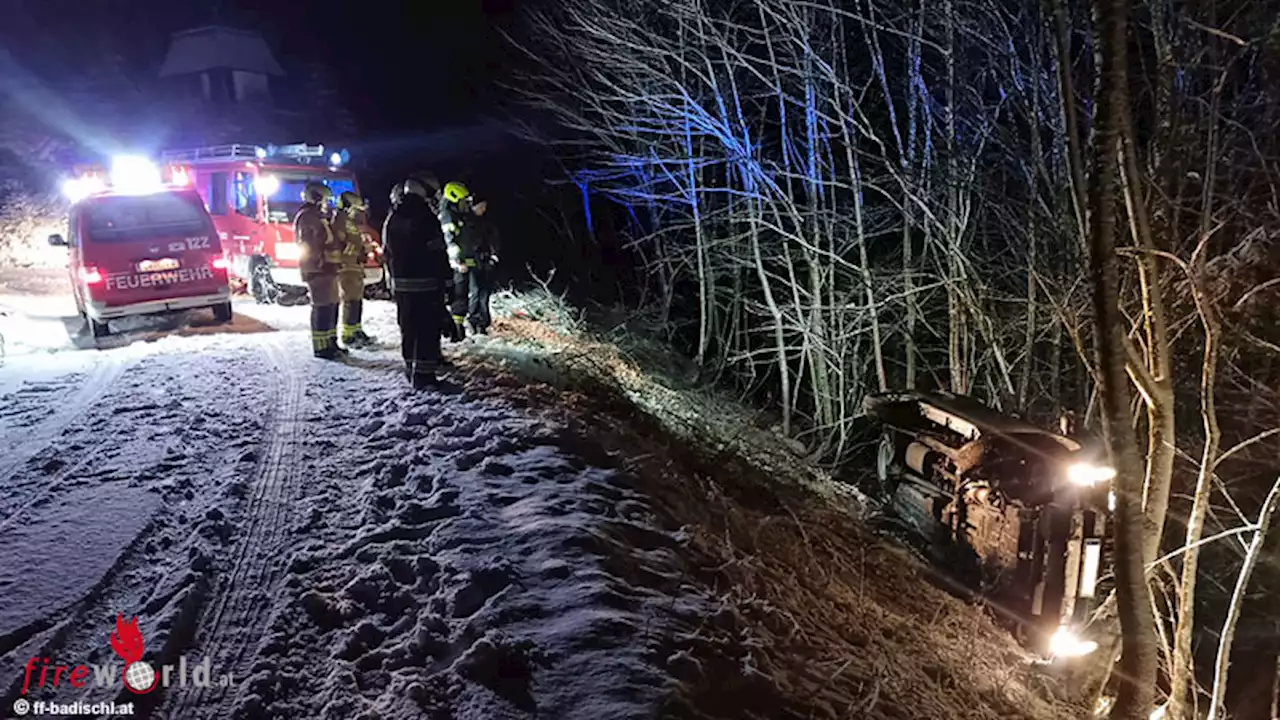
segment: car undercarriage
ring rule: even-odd
[[[1094,461],[1093,454],[1078,440],[1001,413],[969,397],[943,392],[883,392],[866,397],[866,413],[883,427],[876,460],[877,498],[920,540],[942,553],[944,570],[967,581],[1019,623],[1021,637],[1033,650],[1055,657],[1084,655],[1098,646],[1084,637],[1086,623],[1105,589],[1111,554],[1108,526],[1113,498],[1109,487],[1114,470]]]

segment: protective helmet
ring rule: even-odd
[[[444,186],[443,193],[445,199],[449,202],[456,204],[461,202],[470,196],[470,192],[466,186],[459,182],[455,181],[451,181]]]
[[[406,196],[410,194],[416,195],[426,200],[431,199],[431,192],[426,183],[415,177],[410,177],[403,182],[403,191]]]
[[[390,200],[393,206],[400,204],[405,194],[404,183],[397,183],[393,185],[390,194]]]
[[[302,194],[302,198],[305,202],[317,204],[323,204],[329,202],[332,198],[332,191],[326,184],[316,181],[311,181],[306,183]]]
[[[338,207],[345,210],[350,209],[361,211],[367,210],[367,206],[364,199],[352,191],[343,191],[338,198]]]

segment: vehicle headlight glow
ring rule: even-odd
[[[62,188],[64,193],[73,204],[96,192],[105,191],[106,185],[102,178],[94,175],[90,175],[77,178],[72,178],[65,181]]]
[[[124,155],[113,158],[111,165],[111,180],[114,187],[124,192],[150,192],[162,186],[162,179],[160,171],[151,161],[144,157]]]
[[[1099,644],[1094,641],[1081,639],[1077,634],[1065,627],[1061,627],[1051,638],[1049,644],[1049,653],[1056,657],[1071,658],[1086,656],[1097,650]]]
[[[259,175],[254,182],[254,188],[256,193],[260,196],[270,198],[279,190],[280,186],[279,178],[273,175]]]
[[[1090,487],[1107,482],[1115,478],[1117,472],[1112,467],[1085,462],[1079,462],[1071,465],[1067,468],[1067,477],[1074,484],[1085,487]]]
[[[340,166],[342,163],[342,158],[341,153],[335,152],[330,155],[330,165],[335,166]]]

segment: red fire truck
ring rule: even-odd
[[[224,145],[167,151],[161,156],[174,177],[186,177],[206,203],[228,258],[231,282],[236,291],[249,292],[259,303],[273,303],[306,294],[298,265],[298,248],[294,240],[292,221],[302,202],[302,189],[307,182],[319,180],[331,188],[336,199],[345,190],[360,194],[355,175],[342,167],[348,159],[346,151],[327,154],[323,145],[296,144],[283,146],[243,144]],[[383,283],[380,243],[375,229],[366,222],[362,229],[366,245],[365,288]]]

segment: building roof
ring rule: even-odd
[[[256,32],[241,30],[220,26],[208,26],[174,34],[166,57],[160,71],[160,77],[167,77],[194,74],[213,69],[231,69],[282,77],[285,73],[262,36]]]

